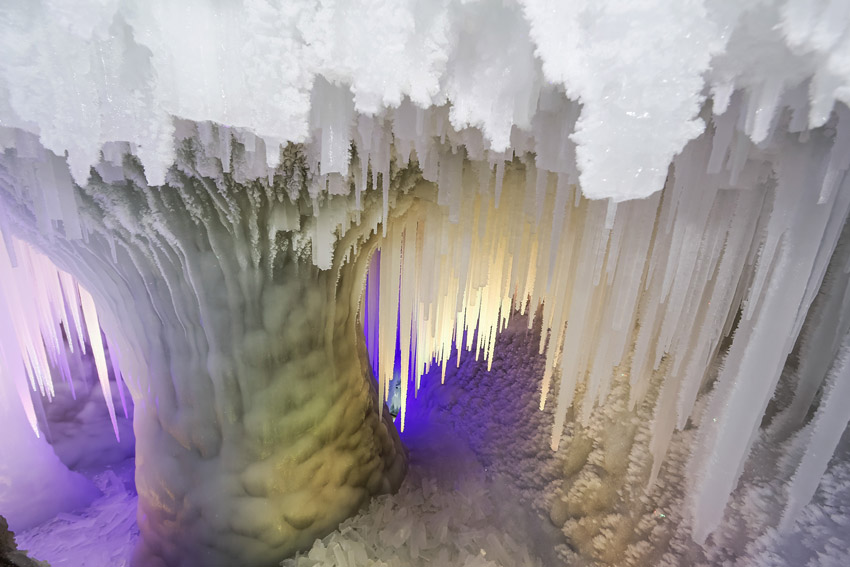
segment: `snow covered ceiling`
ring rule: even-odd
[[[444,0],[243,2],[99,0],[77,2],[16,0],[0,8],[0,124],[37,133],[45,147],[67,157],[76,182],[84,183],[105,141],[131,141],[151,184],[161,184],[174,157],[173,118],[210,121],[256,134],[264,141],[271,167],[277,164],[280,143],[308,141],[317,129],[332,136],[338,155],[323,152],[322,173],[347,171],[348,141],[354,137],[352,113],[392,118],[405,99],[420,109],[447,105],[452,129],[479,128],[492,157],[533,138],[531,150],[553,143],[553,136],[569,136],[577,143],[576,156],[583,194],[591,198],[643,198],[661,189],[672,157],[706,127],[697,114],[708,96],[713,95],[715,114],[724,112],[735,89],[745,91],[744,129],[756,144],[768,137],[777,108],[790,102],[811,102],[798,110],[809,128],[824,125],[836,100],[850,103],[850,36],[847,32],[848,4],[841,0],[676,0],[630,1],[486,0],[463,2]],[[547,132],[533,120],[542,109],[541,89],[561,92],[582,106],[573,130],[570,115],[558,116],[561,127]]]

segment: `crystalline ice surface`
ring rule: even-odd
[[[368,265],[370,288],[363,320],[382,399],[394,396],[394,368],[403,369],[398,395],[403,429],[406,405],[428,368],[449,364],[455,342],[493,362],[495,338],[516,308],[533,316],[540,304],[544,330],[539,349],[546,357],[540,404],[556,391],[551,447],[557,450],[570,408],[583,424],[607,398],[615,374],[629,372],[631,405],[657,395],[650,446],[655,480],[673,434],[692,420],[700,429],[688,469],[694,538],[702,542],[719,522],[800,330],[830,343],[805,347],[797,393],[784,427],[799,428],[822,382],[826,391],[809,434],[818,452],[832,452],[848,418],[836,401],[847,389],[846,302],[843,290],[822,289],[841,316],[808,313],[823,283],[846,286],[846,277],[823,278],[848,252],[837,244],[850,206],[850,15],[843,1],[622,0],[563,2],[554,0],[266,2],[103,1],[67,6],[60,2],[9,2],[0,9],[0,141],[3,190],[27,205],[45,248],[57,239],[88,239],[77,186],[133,182],[156,187],[184,175],[191,161],[198,176],[227,178],[277,200],[271,211],[246,210],[222,192],[209,192],[223,224],[245,222],[239,268],[259,263],[261,242],[278,255],[277,233],[292,233],[292,246],[324,271],[359,253],[357,245],[340,244],[353,225],[371,222],[382,252]],[[105,389],[107,366],[92,298],[60,275],[30,290],[18,287],[8,219],[16,211],[0,209],[5,246],[1,269],[13,334],[4,329],[4,401],[21,400],[15,419],[20,434],[35,421],[27,390],[52,388],[46,352],[59,351],[58,322],[82,341],[85,327]],[[183,242],[154,215],[139,219],[132,200],[107,191],[98,205],[110,207],[116,227],[183,252]],[[436,186],[433,203],[393,217],[400,193],[393,175],[408,168]],[[783,527],[813,493],[812,480],[826,465],[814,449],[804,457],[791,481]],[[145,362],[126,340],[117,339],[118,360],[137,393],[144,392]],[[162,278],[172,296],[199,297],[204,281],[191,276]],[[718,377],[699,405],[708,370],[729,335],[733,339]],[[306,166],[293,168],[288,143],[303,144]],[[187,196],[186,222],[210,222]],[[380,192],[378,214],[366,215],[366,190]],[[112,233],[105,232],[114,259],[124,252]],[[20,303],[12,293],[35,295],[42,302]],[[340,564],[349,561],[340,547],[329,550]],[[805,356],[836,358],[834,363],[809,361]],[[186,158],[188,139],[200,150]],[[117,328],[108,307],[101,315]],[[142,163],[144,179],[129,164]]]

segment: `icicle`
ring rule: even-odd
[[[82,327],[81,310],[77,285],[69,274],[63,272],[59,272],[59,277],[65,301],[67,311],[70,313],[74,323],[74,328],[76,329],[77,343],[80,347],[83,354],[86,353],[85,341]],[[69,343],[71,343],[70,330],[67,330],[68,334]]]
[[[496,165],[495,188],[494,195],[495,193],[495,200],[494,204],[495,208],[499,207],[502,189],[505,170],[505,164],[504,160],[499,160]]]
[[[318,116],[318,122],[317,126],[321,132],[321,174],[338,173],[344,176],[348,176],[349,155],[351,136],[351,129],[354,119],[354,107],[353,96],[347,86],[329,84],[322,76],[317,75],[313,89],[313,110]]]
[[[416,252],[417,230],[417,223],[408,223],[404,230],[403,237],[401,264],[399,304],[399,328],[401,384],[401,431],[404,431],[406,420],[406,408],[408,392],[411,346],[411,336],[415,327],[414,315],[415,311],[414,303],[416,292],[414,287],[417,257]]]
[[[846,334],[843,340],[840,352],[835,359],[835,364],[829,375],[825,392],[809,430],[804,455],[788,487],[788,501],[782,515],[779,526],[780,532],[789,533],[800,511],[812,498],[835,450],[850,421],[850,406],[847,402],[850,397],[850,334]]]
[[[0,361],[4,362],[0,370],[0,380],[11,380],[14,384],[18,399],[25,413],[28,422],[36,436],[40,438],[40,433],[33,403],[29,388],[26,369],[20,353],[19,338],[15,334],[14,326],[5,324],[0,326]],[[8,296],[4,297],[0,296],[0,317],[4,321],[11,321],[13,317],[8,304]],[[5,244],[0,241],[0,265],[7,256],[5,252]],[[0,399],[0,406],[5,403],[13,403],[8,400]]]
[[[841,104],[837,110],[838,122],[836,127],[837,131],[830,154],[827,170],[824,176],[818,203],[822,204],[829,200],[833,193],[840,185],[850,166],[850,109]]]
[[[758,94],[750,93],[747,104],[746,131],[755,144],[759,144],[767,138],[773,117],[779,102],[783,87],[781,83],[769,78],[758,90]]]
[[[115,433],[116,439],[120,441],[120,436],[112,397],[104,351],[101,336],[101,332],[93,299],[85,289],[79,288],[82,310],[86,325],[100,383]]]
[[[733,138],[735,125],[737,118],[736,105],[733,110],[729,110],[719,116],[715,115],[713,118],[715,129],[712,139],[712,148],[706,171],[710,174],[719,173],[722,169],[724,163],[728,154],[729,148]]]
[[[610,231],[613,227],[617,209],[617,203],[612,200],[613,199],[608,199],[604,226],[606,230]]]
[[[117,346],[113,344],[109,344],[107,349],[110,359],[110,363],[119,393],[120,400],[121,400],[124,417],[129,420],[129,415],[124,385],[124,380],[120,370],[120,366],[118,362]]]

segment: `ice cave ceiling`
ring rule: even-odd
[[[687,520],[699,544],[718,526],[792,349],[799,360],[793,398],[774,426],[808,438],[808,449],[791,454],[781,528],[810,500],[850,417],[850,304],[847,293],[850,247],[841,239],[850,201],[850,3],[842,0],[454,1],[221,2],[12,0],[0,6],[0,313],[6,320],[0,340],[0,414],[7,432],[1,469],[0,511],[13,525],[31,523],[14,482],[48,487],[49,494],[91,490],[54,458],[38,431],[29,392],[66,378],[62,357],[90,341],[109,405],[107,362],[134,402],[141,541],[134,557],[136,566],[268,565],[309,546],[375,495],[397,490],[407,468],[406,453],[384,407],[397,366],[410,374],[399,386],[402,429],[409,395],[432,366],[446,369],[456,343],[492,362],[496,335],[519,314],[542,319],[539,353],[546,355],[539,404],[554,403],[551,449],[558,450],[567,421],[585,425],[619,384],[628,388],[628,405],[652,404],[646,484],[654,483],[676,431],[699,428],[688,462]],[[55,499],[42,516],[71,504]],[[24,246],[33,244],[64,272]]]

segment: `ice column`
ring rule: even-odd
[[[178,157],[163,186],[148,186],[135,157],[108,147],[89,184],[73,186],[82,239],[65,230],[70,225],[35,206],[56,188],[47,183],[33,183],[27,174],[53,158],[31,138],[30,154],[17,146],[0,155],[0,206],[6,214],[4,230],[34,243],[79,279],[89,293],[81,294],[81,321],[66,319],[67,327],[86,326],[101,377],[107,370],[97,327],[102,326],[135,402],[136,474],[142,542],[135,554],[135,565],[266,566],[310,544],[357,510],[370,496],[394,490],[405,476],[406,456],[390,419],[382,419],[357,318],[369,259],[358,252],[372,240],[382,213],[381,199],[371,192],[365,200],[361,226],[352,226],[354,197],[312,193],[303,147],[281,147],[279,164],[271,169],[265,160],[265,146],[249,136],[214,125],[181,122]],[[238,182],[235,178],[263,168],[263,180]],[[2,380],[15,396],[15,381]],[[55,296],[62,296],[58,277]]]

